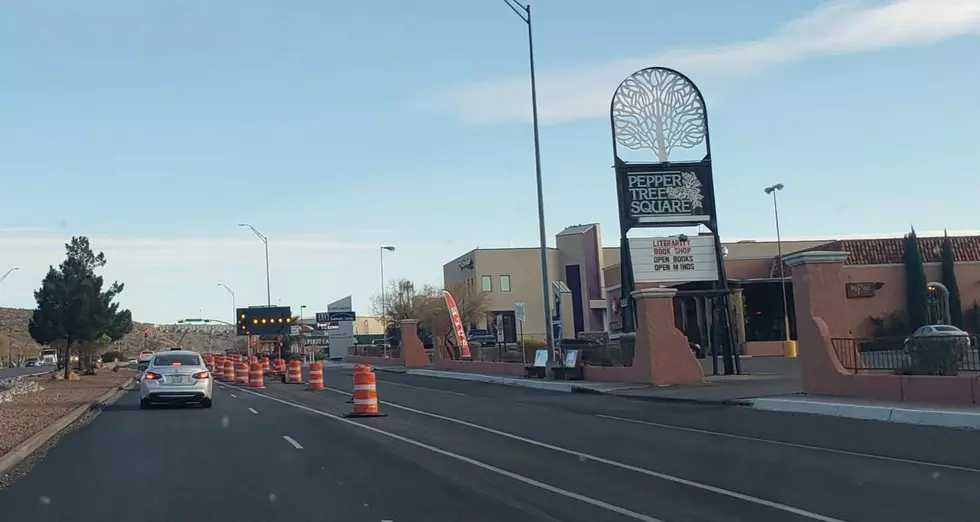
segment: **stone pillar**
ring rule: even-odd
[[[703,369],[691,350],[686,336],[676,328],[673,306],[673,298],[678,290],[671,288],[650,288],[635,291],[631,294],[637,304],[637,321],[634,369],[638,374],[649,378],[649,382],[656,385],[690,384],[703,382]]]
[[[840,357],[852,361],[859,361],[858,354],[853,342],[839,343],[838,350],[845,353],[835,353],[832,338],[850,338],[843,264],[849,253],[828,251],[804,251],[785,256],[785,264],[790,267],[794,292],[794,303],[797,329],[798,345],[804,391],[808,393],[840,395],[846,394],[850,385],[849,373],[840,363]]]
[[[405,368],[418,367],[428,367],[430,363],[422,342],[418,336],[417,330],[419,321],[414,319],[405,319],[400,322],[401,342],[401,354]]]

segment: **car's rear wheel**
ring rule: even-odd
[[[212,400],[209,398],[207,398],[202,400],[200,404],[204,408],[211,408],[212,406]]]
[[[148,399],[141,399],[140,404],[140,408],[143,409],[150,409],[152,405]]]

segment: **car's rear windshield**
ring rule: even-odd
[[[170,366],[176,363],[185,366],[201,366],[201,361],[198,355],[194,354],[159,354],[154,357],[152,364],[155,366]]]
[[[957,328],[949,326],[937,326],[933,327],[936,331],[945,332],[957,332],[961,331]]]

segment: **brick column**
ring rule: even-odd
[[[400,322],[401,342],[401,357],[406,368],[417,367],[427,367],[431,365],[428,356],[425,351],[424,346],[418,335],[417,329],[419,321],[414,319],[405,319]]]
[[[691,350],[686,336],[676,328],[674,319],[673,300],[677,290],[672,288],[651,288],[634,291],[631,295],[637,302],[637,317],[636,340],[633,370],[644,376],[649,376],[649,382],[658,385],[691,384],[703,382],[703,369]]]

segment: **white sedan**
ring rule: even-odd
[[[141,409],[147,409],[156,404],[196,404],[206,408],[212,408],[212,395],[213,385],[211,375],[199,354],[193,351],[173,350],[154,354],[140,380]]]

